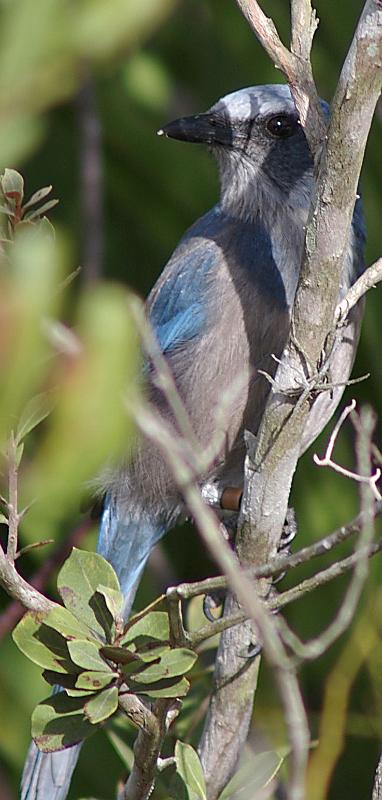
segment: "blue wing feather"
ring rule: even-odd
[[[216,227],[216,223],[221,224],[221,215],[217,205],[189,229],[179,244],[148,299],[150,320],[163,353],[165,353],[195,338],[203,332],[208,321],[209,301],[207,287],[208,276],[218,263],[222,254],[213,237],[209,235],[210,229]]]

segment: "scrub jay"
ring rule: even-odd
[[[174,377],[177,389],[188,411],[194,432],[202,447],[209,443],[221,424],[215,411],[225,388],[234,387],[224,421],[225,453],[200,480],[216,481],[221,488],[242,484],[245,428],[257,433],[270,387],[261,370],[274,375],[276,365],[272,355],[280,357],[286,342],[303,249],[304,231],[314,182],[312,157],[288,85],[269,85],[242,89],[224,97],[203,114],[179,119],[165,126],[160,134],[180,140],[207,144],[217,160],[221,185],[219,202],[186,232],[146,301],[150,321]],[[142,441],[131,463],[107,478],[107,490],[97,549],[116,569],[126,601],[124,614],[128,615],[143,568],[155,543],[170,529],[185,510],[173,476],[162,455],[148,442]],[[47,756],[32,745],[24,770],[22,800],[65,800],[78,753],[78,746]],[[362,307],[355,307],[343,329],[341,346],[334,353],[331,365],[332,383],[345,382],[350,374],[358,339]],[[363,251],[364,233],[360,203],[357,199],[341,284],[340,298],[364,269]],[[309,446],[331,417],[344,389],[339,387],[315,398],[301,443],[301,453]],[[151,399],[169,421],[172,414],[162,393],[150,383],[150,367],[146,371]],[[240,392],[234,390],[239,381]]]

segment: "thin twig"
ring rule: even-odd
[[[12,430],[8,443],[7,451],[8,473],[8,499],[7,503],[8,517],[8,531],[7,554],[7,558],[12,565],[16,558],[18,543],[18,527],[19,523],[18,502],[18,476],[17,453],[17,444],[15,436]]]
[[[301,643],[294,634],[287,630],[285,623],[280,622],[288,638],[288,644],[292,646],[299,657],[312,659],[320,656],[331,646],[348,627],[355,613],[368,573],[368,557],[374,533],[374,505],[373,490],[370,482],[360,482],[360,491],[362,518],[362,527],[361,532],[354,555],[356,556],[353,576],[346,591],[344,599],[334,619],[323,633],[308,643]],[[356,442],[357,462],[358,469],[365,474],[371,470],[371,437],[375,422],[374,416],[369,408],[361,409],[360,419],[361,423]]]
[[[338,464],[332,459],[332,455],[337,439],[338,435],[343,424],[346,419],[356,408],[356,401],[353,399],[349,405],[343,410],[336,424],[330,437],[328,445],[325,454],[323,458],[318,457],[316,453],[312,456],[316,465],[329,467],[338,473],[346,477],[359,483],[368,483],[372,490],[376,500],[382,500],[382,496],[376,485],[381,476],[381,469],[377,468],[374,474],[370,475],[361,475]]]
[[[344,322],[350,311],[356,304],[370,289],[375,287],[382,279],[382,258],[380,258],[366,270],[350,288],[345,296],[337,306],[335,313],[335,323],[340,326]]]
[[[266,607],[273,612],[280,610],[291,603],[301,599],[307,594],[321,587],[352,570],[360,559],[370,558],[382,551],[382,539],[369,547],[365,547],[345,558],[320,571],[310,578],[304,580],[295,586],[279,594],[274,594],[265,601]],[[193,632],[185,631],[185,643],[190,647],[196,647],[202,642],[248,619],[247,613],[239,609],[235,614],[223,617]],[[311,658],[310,653],[304,653],[303,658]],[[194,596],[200,593],[196,592],[189,596]]]
[[[298,30],[292,30],[292,43],[290,52],[282,43],[272,19],[266,17],[259,4],[256,0],[236,0],[241,10],[261,44],[277,67],[283,72],[290,86],[302,124],[313,154],[320,152],[326,131],[326,125],[313,77],[309,58],[313,37],[317,24],[309,2],[299,0],[292,4],[292,19],[294,23],[298,21]]]
[[[53,552],[47,557],[32,577],[28,579],[28,584],[32,589],[42,593],[50,579],[57,569],[65,560],[74,546],[78,546],[93,523],[89,518],[74,529],[74,530],[64,541],[60,542]],[[30,607],[22,602],[21,598],[17,598],[8,606],[0,616],[0,641],[8,633],[9,633],[25,613],[25,609]],[[6,588],[2,582],[1,573],[1,556],[0,558],[0,584]],[[16,598],[15,593],[10,596]]]

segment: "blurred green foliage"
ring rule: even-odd
[[[75,0],[0,0],[0,165],[23,170],[29,192],[52,183],[60,204],[50,215],[60,234],[52,252],[50,243],[16,242],[10,266],[0,272],[1,430],[5,431],[10,412],[17,416],[29,394],[63,385],[61,401],[52,418],[26,440],[22,492],[28,500],[40,488],[41,502],[31,509],[22,528],[22,545],[55,534],[57,539],[66,537],[78,520],[78,504],[83,485],[113,448],[115,457],[131,432],[125,416],[118,433],[112,408],[123,373],[134,379],[136,345],[120,286],[94,288],[85,294],[86,270],[64,290],[59,287],[69,272],[83,262],[89,230],[84,211],[83,165],[87,144],[82,130],[83,94],[77,94],[82,86],[95,92],[94,114],[102,135],[103,213],[100,218],[104,239],[103,277],[126,283],[146,295],[184,230],[216,200],[218,187],[215,165],[203,149],[157,138],[154,132],[172,117],[204,110],[220,96],[242,86],[283,80],[252,35],[233,0]],[[370,797],[373,770],[381,739],[382,692],[379,645],[362,661],[349,698],[349,715],[343,719],[344,752],[334,772],[329,798]],[[14,797],[30,733],[30,711],[47,690],[38,670],[19,654],[8,636],[1,642],[0,717],[8,722],[0,728],[0,800]],[[349,519],[358,510],[357,488],[344,479],[314,466],[311,451],[301,460],[292,493],[300,527],[299,545],[311,541]],[[316,2],[320,24],[314,47],[314,70],[321,95],[330,100],[363,1]],[[102,732],[85,745],[70,795],[71,800],[85,795],[106,798],[131,757],[131,736],[116,728],[114,741]],[[142,583],[137,602],[151,600],[168,580],[187,580],[211,574],[214,570],[190,525],[167,536],[159,565],[154,559]],[[347,390],[346,397],[370,402],[382,417],[382,381],[379,348],[381,286],[369,293],[365,321],[354,374],[372,373],[368,380]],[[380,155],[380,116],[376,114],[361,180],[368,233],[367,262],[380,255],[380,218],[382,170]],[[288,611],[289,620],[303,637],[313,636],[331,619],[346,587],[346,578],[324,588]],[[263,665],[253,729],[267,751],[285,744],[285,736],[271,675]],[[315,738],[328,674],[334,671],[344,647],[343,639],[319,661],[303,666],[301,676],[306,704]],[[184,708],[189,715],[188,741],[196,743],[201,726],[199,710],[210,685],[205,672],[194,683]],[[380,565],[375,559],[361,610],[380,639]],[[284,0],[263,0],[264,10],[273,17],[286,42],[288,38],[288,4]],[[351,466],[354,458],[351,428],[343,432],[336,451],[339,460]],[[21,562],[24,574],[32,574],[45,556],[46,550],[32,552]],[[132,345],[120,348],[108,370],[106,350],[119,339]],[[49,335],[42,336],[35,319],[42,313],[48,318]],[[152,797],[166,798],[166,771]],[[58,318],[74,327],[73,341],[66,330],[51,322]],[[95,544],[95,527],[81,543],[90,549]],[[98,380],[97,392],[89,393],[88,380]],[[320,453],[325,444],[325,433],[313,447]],[[24,312],[12,301],[16,287]],[[97,372],[93,353],[98,352],[102,368]],[[211,650],[202,654],[206,665],[211,665]],[[346,649],[350,664],[356,650]],[[349,634],[345,641],[359,647]]]

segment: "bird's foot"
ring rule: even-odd
[[[291,546],[298,532],[297,522],[295,512],[293,508],[289,507],[287,511],[286,517],[278,548],[278,553],[282,553],[284,555],[291,555]],[[286,571],[280,573],[277,577],[272,580],[272,585],[275,586],[285,577]]]
[[[218,619],[220,619],[223,613],[224,603],[226,593],[226,589],[220,589],[212,592],[204,596],[203,603],[203,611],[205,616],[209,622],[214,622]]]

